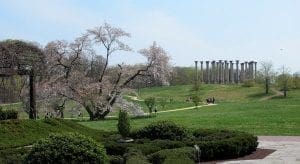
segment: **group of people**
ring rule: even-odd
[[[213,97],[211,98],[207,98],[206,100],[207,104],[214,104],[215,102],[215,98]]]

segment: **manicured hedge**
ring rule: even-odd
[[[190,164],[188,163],[194,164],[196,160],[197,162],[195,149],[194,149],[190,147],[182,147],[184,148],[168,149],[162,150],[157,152],[150,155],[148,155],[148,158],[151,163],[159,164],[164,163],[179,163],[183,162],[185,164]]]
[[[154,123],[153,123],[141,129],[131,133],[131,137],[136,138],[147,138],[152,140],[159,139],[177,140],[181,140],[186,137],[187,137],[188,134],[186,129],[172,122],[168,121],[159,121]]]
[[[74,133],[68,133],[66,134],[52,134],[47,138],[41,140],[36,143],[28,154],[25,158],[25,163],[84,163],[106,163],[107,159],[106,152],[102,144],[96,142],[90,138],[84,136],[80,134]]]
[[[12,109],[5,110],[4,111],[0,105],[0,120],[16,119],[18,118],[18,113],[17,111]]]
[[[138,150],[143,156],[147,156],[148,161],[152,163],[175,163],[180,161],[185,163],[192,162],[190,163],[197,162],[199,157],[193,145],[198,145],[201,151],[201,155],[200,157],[201,161],[234,158],[246,155],[256,150],[258,144],[257,137],[247,133],[235,131],[212,129],[200,129],[187,131],[186,129],[171,122],[163,121],[159,121],[136,131],[131,133],[131,137],[135,139],[133,143],[120,143],[116,142],[116,139],[108,138],[108,142],[105,143],[105,147],[109,155],[116,155],[123,156],[128,153],[129,150],[133,149]]]

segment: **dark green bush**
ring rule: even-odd
[[[124,138],[128,137],[128,136],[130,132],[130,121],[128,115],[128,113],[126,111],[122,110],[119,111],[118,125],[117,123],[118,130],[122,137]]]
[[[187,137],[188,134],[186,130],[182,127],[172,122],[168,121],[159,121],[154,123],[153,123],[139,130],[132,133],[131,132],[132,137],[137,138],[147,138],[152,140],[159,139],[177,140],[181,140],[186,137]]]
[[[149,143],[152,145],[158,147],[162,149],[171,149],[183,147],[186,145],[181,141],[178,141],[166,140],[154,140]]]
[[[24,147],[22,148],[8,148],[1,150],[0,151],[0,163],[11,164],[19,163],[23,163],[24,162],[24,158],[27,153],[29,152],[29,148]]]
[[[131,137],[135,139],[133,143],[120,143],[116,142],[116,139],[110,138],[106,144],[105,144],[108,154],[113,155],[124,155],[131,149],[135,149],[144,155],[147,155],[148,159],[151,163],[178,163],[183,161],[190,162],[192,161],[197,162],[194,153],[183,153],[182,151],[186,152],[187,147],[195,151],[194,146],[196,144],[201,148],[201,160],[204,161],[210,160],[234,158],[246,155],[256,150],[258,144],[257,137],[247,133],[227,130],[209,129],[200,129],[192,131],[188,131],[181,127],[171,122],[161,121],[149,125],[141,129],[131,133]],[[179,152],[187,155],[182,156],[178,155],[171,155]]]
[[[124,157],[126,160],[126,164],[149,164],[149,162],[147,160],[146,155],[145,157],[139,149],[131,148],[129,148],[127,153],[123,155],[125,156]]]
[[[26,163],[85,163],[106,163],[107,159],[106,153],[104,147],[90,138],[84,136],[76,133],[69,133],[65,134],[52,134],[48,137],[37,142],[33,147],[27,156],[25,157]]]
[[[18,111],[17,111],[13,109],[3,110],[1,106],[0,107],[0,120],[16,119],[18,119]]]
[[[124,155],[122,154],[126,153],[127,149],[129,146],[129,144],[127,143],[120,143],[116,141],[110,140],[112,141],[108,141],[104,143],[104,146],[107,152],[107,154],[112,155]]]
[[[256,150],[258,144],[257,139],[257,137],[247,133],[241,132],[222,130],[198,130],[193,132],[196,138],[194,141],[185,141],[186,145],[191,146],[195,145],[196,144],[200,147],[201,151],[201,160],[225,159],[230,158],[234,158],[246,155]]]
[[[112,164],[125,164],[125,162],[122,156],[116,155],[111,155],[113,156],[109,156],[109,163]]]
[[[194,148],[188,147],[184,147],[182,148],[172,149],[168,149],[162,150],[147,156],[149,161],[152,163],[158,164],[165,163],[171,163],[175,161],[180,161],[186,163],[195,163],[196,159],[196,153]]]

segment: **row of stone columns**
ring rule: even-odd
[[[199,82],[204,82],[208,84],[213,83],[225,84],[236,83],[240,83],[249,80],[253,80],[256,78],[257,62],[253,61],[246,61],[242,63],[239,63],[239,60],[236,60],[235,63],[232,61],[222,60],[217,61],[195,61],[196,77],[196,81]],[[200,66],[200,74],[198,71],[198,62],[199,62]],[[205,70],[204,67],[204,63],[205,65]]]

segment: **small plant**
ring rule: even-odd
[[[191,96],[192,101],[195,105],[197,107],[200,103],[201,99],[199,95],[197,94],[195,94]]]
[[[156,100],[155,97],[149,97],[145,99],[145,103],[149,110],[150,115],[151,114],[156,104]]]
[[[118,130],[121,136],[122,136],[125,140],[126,136],[127,138],[130,132],[130,121],[128,115],[128,113],[126,111],[122,110],[120,110],[119,113],[118,126],[117,124]]]
[[[165,98],[160,98],[158,102],[159,102],[159,105],[163,108],[161,109],[165,109],[165,108],[167,104],[167,99]]]

